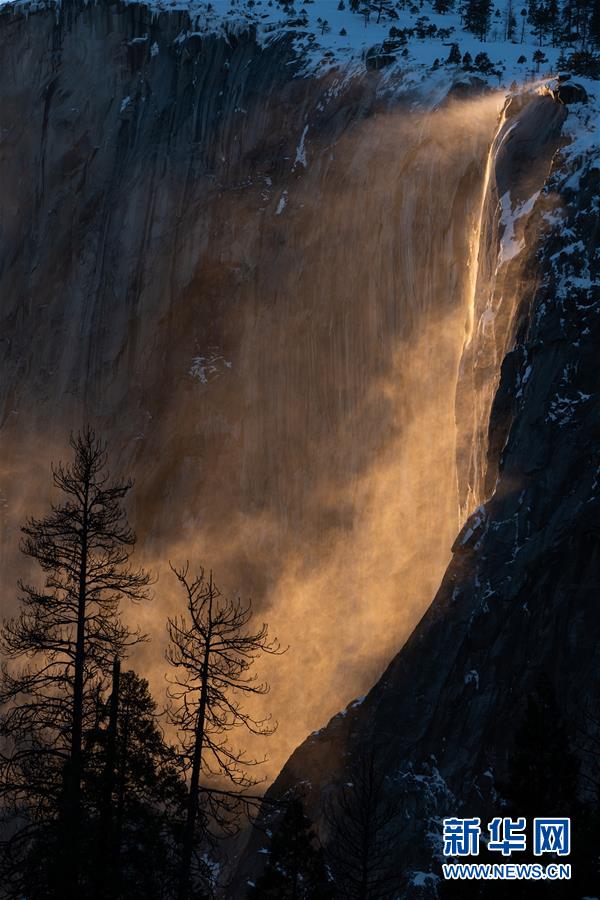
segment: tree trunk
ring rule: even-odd
[[[199,789],[208,689],[209,662],[211,645],[212,603],[212,580],[210,590],[208,626],[202,669],[200,699],[196,725],[195,740],[187,808],[186,820],[182,845],[182,866],[180,879],[179,900],[188,900],[190,891],[191,871],[195,827],[198,807]]]
[[[106,900],[118,896],[117,885],[118,860],[119,850],[115,840],[115,829],[113,803],[113,796],[115,785],[117,746],[117,726],[119,703],[120,675],[120,661],[116,656],[113,665],[112,686],[107,733],[106,760],[103,776],[100,833],[100,871],[98,881],[98,900]]]
[[[123,828],[125,812],[126,784],[126,775],[127,757],[129,742],[130,719],[129,710],[122,717],[121,737],[118,758],[119,773],[117,791],[117,801],[114,845],[115,849],[115,858],[117,862],[117,869],[115,875],[117,890],[117,896],[119,895],[121,874],[120,861],[123,836]]]
[[[64,850],[70,863],[64,867],[64,876],[65,900],[78,900],[79,893],[78,889],[80,864],[81,800],[83,713],[83,701],[85,646],[85,620],[87,593],[87,576],[89,500],[89,474],[85,475],[81,535],[80,540],[81,554],[79,574],[76,643],[74,666],[73,706],[70,757],[65,768],[64,786],[65,802],[64,814],[65,818],[64,825],[66,844]]]

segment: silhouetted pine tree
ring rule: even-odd
[[[560,8],[558,0],[548,0],[546,5],[547,23],[552,45],[555,46],[558,40],[560,21]]]
[[[477,35],[481,40],[485,41],[490,25],[492,10],[493,7],[492,0],[466,0],[464,11],[464,25],[465,29]]]
[[[566,724],[560,712],[552,686],[548,678],[541,678],[536,689],[528,698],[524,716],[516,732],[514,748],[509,759],[507,780],[499,789],[507,799],[511,810],[521,816],[563,816],[568,814],[565,810],[571,809],[577,794],[578,778],[578,762],[570,746]]]
[[[564,0],[562,7],[562,40],[570,46],[574,30],[575,16],[575,4],[574,0]]]
[[[543,44],[545,35],[548,33],[550,24],[550,15],[548,6],[540,0],[530,0],[528,11],[528,21],[532,26],[540,47]]]
[[[22,552],[39,564],[45,576],[41,587],[20,582],[21,610],[16,617],[4,621],[0,631],[0,648],[4,657],[0,686],[0,702],[5,710],[0,719],[0,797],[3,815],[12,821],[10,839],[3,843],[1,861],[5,887],[13,883],[19,897],[18,879],[25,874],[31,880],[39,869],[39,894],[31,881],[29,896],[57,896],[64,900],[77,900],[82,896],[79,885],[80,849],[86,816],[82,801],[85,734],[95,727],[98,697],[114,659],[142,637],[122,624],[118,611],[122,598],[137,602],[148,597],[149,574],[129,564],[136,539],[121,505],[133,482],[112,480],[108,472],[106,447],[90,428],[71,438],[74,461],[51,468],[59,499],[42,519],[29,519],[23,528]],[[24,857],[36,863],[23,868]],[[52,864],[44,876],[44,861]]]
[[[526,852],[518,855],[519,861],[552,862],[552,857],[533,857],[531,843],[531,831],[534,817],[571,817],[572,847],[571,855],[561,861],[572,863],[572,881],[552,884],[552,896],[571,898],[597,889],[598,881],[594,878],[590,867],[597,844],[597,834],[590,845],[590,808],[581,800],[580,767],[578,759],[574,752],[568,726],[559,708],[551,681],[543,676],[529,697],[523,718],[515,736],[514,748],[509,759],[507,781],[499,787],[509,803],[505,815],[526,816],[529,830],[529,846]],[[522,896],[548,897],[548,889],[539,884],[520,889]]]
[[[249,900],[329,900],[334,897],[333,885],[329,878],[322,849],[318,845],[311,823],[300,799],[295,798],[288,805],[279,825],[274,832],[268,852],[267,863],[263,872],[248,894]]]
[[[360,754],[351,767],[337,797],[326,812],[329,835],[327,857],[337,890],[345,900],[384,900],[397,896],[401,866],[397,851],[400,818],[404,809],[402,803],[394,797],[389,781],[377,766],[377,749],[369,748]]]
[[[177,844],[183,823],[186,788],[175,762],[174,749],[166,744],[158,722],[156,704],[150,693],[147,681],[132,671],[121,672],[115,664],[111,696],[103,711],[104,720],[95,736],[93,772],[89,779],[88,792],[96,798],[98,828],[94,844],[87,855],[91,864],[88,872],[89,894],[103,900],[111,898],[159,900],[175,896],[179,856]]]
[[[211,782],[215,775],[241,792],[257,783],[246,770],[259,762],[247,757],[243,750],[233,748],[227,741],[227,732],[241,727],[255,734],[270,735],[274,730],[266,720],[256,720],[241,706],[240,698],[267,693],[268,685],[257,681],[252,669],[255,659],[263,653],[276,654],[282,652],[277,641],[269,639],[267,624],[252,626],[252,604],[225,598],[214,583],[211,575],[206,579],[202,569],[195,578],[188,578],[188,565],[181,569],[171,568],[184,591],[186,602],[186,615],[167,620],[168,639],[167,660],[174,670],[169,691],[169,718],[176,729],[181,743],[181,757],[189,777],[186,814],[181,843],[179,900],[188,900],[195,886],[211,880],[203,854],[211,832],[209,826],[211,822],[223,831],[229,829],[231,813],[236,809],[236,792],[216,791],[210,784],[200,785],[202,774]]]
[[[458,44],[454,43],[451,46],[446,62],[447,64],[456,65],[460,64],[461,60],[461,55]]]
[[[513,0],[507,0],[504,18],[504,34],[505,40],[513,40],[517,23],[514,12]]]

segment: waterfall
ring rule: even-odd
[[[470,247],[468,266],[469,271],[467,305],[467,323],[465,347],[469,346],[473,339],[475,320],[476,297],[480,271],[480,256],[482,248],[482,237],[486,235],[485,220],[486,207],[490,197],[490,185],[499,148],[507,136],[504,126],[506,121],[506,103],[502,110],[496,131],[489,148],[486,160],[478,214]]]
[[[467,324],[457,389],[456,411],[459,440],[457,451],[460,520],[464,521],[473,510],[488,499],[494,487],[500,447],[495,447],[490,459],[490,414],[500,375],[500,367],[514,337],[515,319],[519,303],[526,297],[528,288],[525,267],[527,260],[527,230],[535,216],[536,202],[547,176],[555,146],[556,128],[562,121],[565,112],[544,94],[529,87],[505,101],[487,156],[479,206],[469,257],[469,278],[467,296]]]
[[[467,316],[464,345],[461,363],[461,372],[463,379],[469,366],[473,367],[475,352],[473,344],[479,336],[476,332],[479,328],[488,305],[481,314],[481,306],[488,302],[492,292],[488,262],[497,252],[492,240],[491,225],[495,223],[497,200],[495,185],[495,166],[498,153],[514,123],[506,127],[506,102],[499,117],[496,130],[487,153],[478,211],[470,244],[468,265]],[[459,518],[462,523],[484,499],[483,492],[487,455],[487,436],[485,431],[489,417],[489,408],[496,380],[492,378],[492,383],[488,385],[483,402],[473,402],[477,399],[473,384],[465,399],[462,382],[457,393],[457,405],[464,397],[465,409],[457,411],[461,432],[457,457],[460,479],[464,461],[460,457],[468,455],[466,487],[459,497]],[[464,434],[464,416],[471,416],[471,425]],[[479,311],[480,315],[476,323],[476,316]]]

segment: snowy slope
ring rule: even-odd
[[[391,78],[401,76],[403,83],[412,86],[426,79],[448,82],[448,70],[444,64],[452,44],[458,44],[461,55],[468,53],[474,59],[481,53],[487,53],[495,71],[489,78],[491,84],[507,86],[514,80],[519,83],[553,73],[560,54],[559,48],[542,47],[547,62],[541,64],[539,74],[532,58],[540,43],[526,24],[522,40],[504,41],[504,6],[498,3],[494,9],[488,40],[483,42],[462,29],[460,15],[454,11],[444,14],[436,13],[431,3],[395,5],[391,12],[372,12],[368,19],[359,11],[353,12],[345,1],[341,10],[339,0],[307,0],[285,7],[275,0],[150,0],[146,4],[157,13],[176,10],[189,12],[191,29],[180,34],[182,42],[192,35],[235,33],[250,28],[255,29],[260,42],[265,43],[286,36],[293,41],[299,54],[305,61],[306,74],[343,66],[363,68],[368,54],[390,39],[390,29],[412,29],[415,33],[408,36],[407,43],[390,51],[397,61],[386,67],[386,75]],[[26,0],[4,0],[0,6],[12,5],[37,9],[45,4]],[[519,39],[522,25],[520,20],[516,26]],[[442,68],[436,78],[435,69],[441,64]],[[460,65],[449,68],[460,70]],[[140,35],[139,41],[148,37]]]

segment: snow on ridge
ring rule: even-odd
[[[436,12],[430,0],[424,0],[422,7],[409,3],[395,5],[393,15],[384,9],[379,15],[375,9],[369,17],[350,9],[350,0],[344,0],[341,10],[339,0],[299,0],[286,10],[277,0],[145,0],[124,0],[129,3],[146,6],[155,14],[182,11],[190,13],[190,29],[179,36],[180,43],[192,36],[237,34],[252,29],[259,44],[265,45],[285,35],[291,40],[306,74],[320,73],[336,68],[364,71],[368,53],[390,39],[390,28],[416,31],[404,44],[401,40],[396,47],[387,46],[384,51],[393,62],[381,71],[384,81],[391,76],[400,76],[405,86],[413,85],[425,80],[432,84],[443,81],[447,87],[457,75],[469,74],[460,65],[445,65],[451,43],[457,44],[462,58],[467,52],[473,61],[481,52],[488,55],[493,68],[487,76],[478,71],[472,73],[498,87],[530,80],[533,73],[532,55],[538,48],[538,41],[529,28],[525,30],[523,43],[504,40],[502,20],[492,11],[490,31],[485,43],[462,29],[458,9],[444,14]],[[15,5],[31,11],[61,0],[0,0],[0,9]],[[554,69],[560,52],[559,48],[544,46],[549,74]],[[505,10],[504,0],[495,0],[495,8],[503,17]]]

